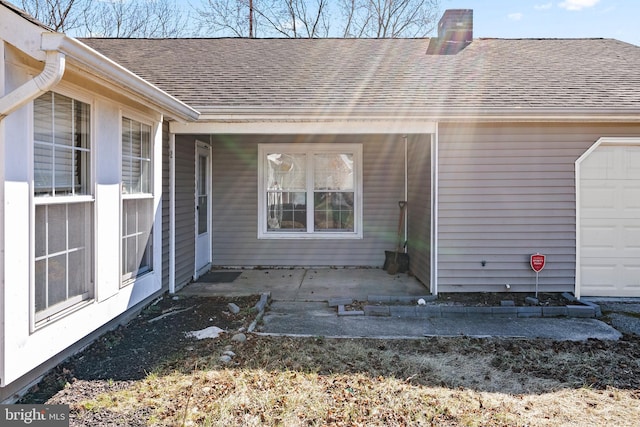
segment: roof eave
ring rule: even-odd
[[[558,107],[546,108],[538,107],[524,108],[520,107],[512,108],[481,107],[473,108],[412,108],[390,110],[385,108],[298,108],[246,107],[196,107],[200,113],[200,121],[257,121],[332,120],[413,120],[422,119],[430,121],[517,122],[529,121],[538,122],[581,122],[585,121],[622,122],[640,122],[640,102],[638,108],[604,108],[576,107],[568,108]]]
[[[134,99],[140,97],[148,103],[157,107],[164,113],[177,120],[184,121],[196,121],[200,115],[198,111],[150,83],[113,61],[78,40],[59,33],[44,33],[42,39],[42,49],[46,51],[58,51],[66,55],[68,59],[81,68],[91,73],[107,80],[125,92],[130,93]]]

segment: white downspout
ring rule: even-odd
[[[169,293],[174,294],[176,291],[175,254],[175,248],[176,238],[175,234],[176,230],[175,219],[175,209],[176,205],[175,196],[175,134],[170,133],[169,138]]]
[[[439,176],[439,123],[436,123],[435,133],[432,137],[431,144],[431,170],[432,175],[431,192],[432,190],[431,207],[432,212],[431,219],[431,284],[430,288],[432,295],[438,295],[439,290],[438,287],[438,226]]]
[[[50,89],[61,80],[65,70],[65,55],[57,51],[47,51],[46,54],[45,66],[42,72],[16,89],[0,98],[0,120],[4,119],[8,115],[30,102]]]
[[[403,200],[408,203],[408,136],[404,134],[403,138],[404,142],[404,193]],[[408,239],[408,216],[407,209],[405,209],[404,228],[403,252],[407,253],[407,248],[406,244]]]

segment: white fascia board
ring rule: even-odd
[[[172,96],[79,41],[59,33],[43,33],[42,38],[41,49],[45,51],[58,51],[65,54],[69,62],[93,74],[109,81],[130,94],[131,99],[141,98],[160,109],[164,113],[177,120],[188,121],[198,120],[199,112]]]
[[[170,122],[170,132],[176,134],[271,134],[276,135],[299,134],[396,134],[400,133],[411,134],[427,134],[435,132],[435,122],[420,120],[381,119],[316,119],[312,118],[302,119],[288,117],[278,120],[273,118],[267,119],[223,121],[212,121],[200,120],[190,123]]]
[[[640,123],[640,108],[617,108],[613,109],[575,108],[458,108],[434,109],[403,108],[390,111],[386,109],[368,108],[317,109],[311,108],[270,108],[224,107],[220,108],[200,106],[194,106],[201,114],[196,126],[189,124],[185,126],[176,125],[175,129],[176,133],[190,132],[199,133],[208,133],[207,128],[216,131],[221,127],[229,133],[254,133],[252,127],[260,127],[264,130],[269,129],[271,122],[277,127],[284,123],[296,123],[308,127],[314,122],[322,126],[327,123],[391,123],[393,128],[398,127],[398,123],[405,123],[409,129],[405,133],[410,133],[414,123],[419,127],[426,122],[503,122],[568,123],[585,122]],[[207,124],[201,128],[200,123]]]

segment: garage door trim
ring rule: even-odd
[[[636,145],[640,146],[640,137],[602,137],[595,142],[587,151],[576,160],[575,165],[576,202],[576,267],[575,274],[576,280],[574,293],[577,298],[581,298],[581,285],[582,281],[581,274],[582,267],[581,262],[581,250],[582,246],[581,225],[581,219],[582,215],[581,208],[582,204],[581,195],[581,164],[586,159],[599,147],[608,145],[613,146]]]

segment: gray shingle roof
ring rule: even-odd
[[[269,109],[295,108],[315,110],[395,110],[430,111],[448,109],[549,109],[640,110],[640,47],[610,39],[477,39],[457,55],[425,55],[430,39],[81,39],[85,43],[195,108],[201,110],[234,108]]]

